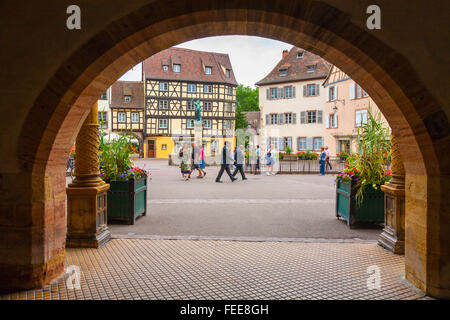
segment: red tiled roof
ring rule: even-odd
[[[111,108],[117,107],[122,108],[144,108],[145,102],[144,91],[144,87],[143,82],[139,81],[116,81],[111,87]],[[129,95],[131,96],[131,102],[125,102],[124,96]]]
[[[257,86],[271,84],[305,80],[322,78],[326,78],[331,65],[319,56],[297,47],[293,47],[285,57],[281,59],[272,71],[264,78],[256,83]],[[307,72],[308,67],[313,65],[315,66],[315,72]],[[287,76],[280,76],[280,71],[287,68]],[[303,58],[297,58],[297,53],[303,51]]]
[[[143,69],[144,79],[178,80],[183,81],[209,82],[214,83],[222,83],[234,85],[238,86],[231,64],[228,54],[198,51],[188,49],[172,47],[158,53],[143,61]],[[180,73],[173,72],[173,64],[181,64]],[[204,67],[212,67],[212,75],[205,74]],[[165,72],[162,65],[167,65],[170,69]],[[230,79],[226,75],[226,69],[230,69]]]

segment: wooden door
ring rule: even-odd
[[[156,147],[155,140],[148,140],[148,153],[147,157],[150,158],[155,158],[156,154],[155,145]]]

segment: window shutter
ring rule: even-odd
[[[292,115],[292,123],[295,124],[296,124],[296,115],[295,111]]]
[[[357,127],[361,125],[361,114],[358,110],[356,113],[355,126]]]
[[[333,101],[337,100],[338,98],[338,88],[336,85],[334,91],[335,89],[335,93]]]
[[[349,89],[349,99],[355,99],[355,84],[353,81],[351,84],[350,82]]]
[[[335,119],[334,126],[335,124],[334,128],[338,128],[338,115],[336,114],[334,115]]]
[[[279,87],[278,90],[278,98],[282,99],[283,97],[284,99],[284,91],[283,87]]]
[[[317,123],[322,124],[323,122],[323,111],[319,110],[317,112]]]
[[[267,138],[266,141],[266,149],[270,148],[270,138]]]
[[[288,137],[287,139],[287,143],[290,149],[292,150],[292,137]]]
[[[328,128],[326,129],[330,128],[330,117],[327,113],[325,120],[325,128]],[[332,114],[331,116],[333,116]]]
[[[267,89],[266,92],[267,96],[267,100],[270,100],[270,89]]]
[[[306,113],[307,112],[303,111],[300,113],[301,117],[300,122],[301,124],[305,124],[306,122]]]
[[[320,86],[318,83],[316,86],[316,96],[319,96],[320,94]]]
[[[283,124],[283,118],[284,114],[278,114],[278,123],[279,125]]]
[[[307,137],[306,140],[306,150],[314,150],[313,142],[313,138],[311,137]]]
[[[306,97],[307,95],[307,87],[305,84],[303,87],[303,96]]]
[[[284,151],[285,149],[284,143],[284,139],[283,138],[279,138],[278,141],[278,150]]]
[[[295,98],[296,96],[296,87],[294,86],[292,86],[292,97]]]
[[[325,91],[326,91],[326,101],[330,101],[330,95],[331,87],[327,87]]]
[[[269,115],[266,115],[266,125],[269,125],[270,121],[269,123],[270,120]]]

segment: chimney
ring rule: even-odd
[[[288,54],[290,52],[287,50],[283,50],[282,55],[283,60]]]

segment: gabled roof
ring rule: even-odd
[[[144,87],[143,82],[139,81],[116,81],[111,87],[111,99],[110,108],[144,108],[145,104],[144,91]],[[131,96],[131,102],[125,102],[124,97],[128,95]]]
[[[326,78],[331,65],[326,61],[320,57],[314,54],[297,47],[293,47],[285,57],[281,59],[272,71],[264,78],[256,83],[257,86],[280,83],[315,79]],[[315,72],[307,72],[309,66],[315,66]],[[281,70],[287,70],[287,74],[284,76],[279,75]],[[302,58],[297,58],[298,52],[303,52]]]
[[[201,82],[220,83],[228,84],[238,86],[228,54],[198,51],[181,48],[172,47],[162,51],[143,61],[143,79],[172,80]],[[180,73],[173,72],[173,64],[181,64]],[[205,67],[212,67],[212,75],[205,74]],[[226,69],[230,69],[230,77],[226,77]],[[168,71],[163,70],[164,65],[168,65]]]

